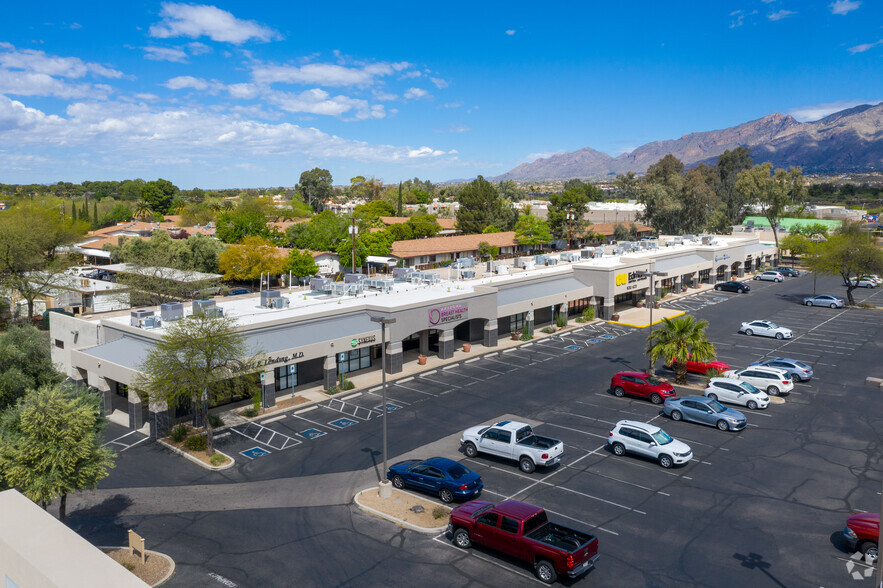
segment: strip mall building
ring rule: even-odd
[[[575,318],[591,305],[599,318],[606,318],[648,296],[651,281],[644,272],[655,271],[654,293],[666,287],[677,293],[686,287],[732,279],[778,261],[774,245],[759,242],[754,234],[695,238],[664,238],[652,244],[597,248],[591,252],[573,252],[553,266],[535,266],[534,256],[519,259],[511,270],[474,279],[438,279],[459,273],[445,269],[406,281],[376,280],[376,289],[367,284],[327,291],[280,293],[281,303],[263,304],[259,294],[218,300],[225,315],[233,317],[253,352],[267,358],[261,378],[265,405],[274,406],[276,397],[310,385],[334,386],[339,374],[351,374],[380,365],[381,325],[370,318],[380,316],[396,320],[387,327],[387,370],[391,375],[402,371],[404,363],[417,361],[419,355],[435,354],[444,359],[452,357],[456,347],[466,342],[494,349],[500,337],[531,325],[536,328],[551,324],[558,313]],[[189,409],[152,402],[148,407],[133,389],[139,375],[139,367],[165,331],[168,321],[159,322],[160,308],[73,317],[53,312],[50,318],[52,358],[69,377],[104,392],[106,411],[126,411],[132,429],[150,423],[152,436],[165,435],[174,423],[188,417]],[[185,316],[193,311],[189,302],[183,309]]]

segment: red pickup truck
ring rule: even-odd
[[[551,585],[562,574],[574,578],[592,569],[599,557],[597,537],[550,522],[542,508],[525,503],[509,500],[495,505],[491,502],[476,500],[461,504],[451,512],[448,532],[457,546],[464,549],[469,548],[473,543],[487,547],[532,564],[538,579]]]

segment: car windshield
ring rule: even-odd
[[[758,394],[759,390],[752,385],[746,382],[741,382],[740,386],[746,393],[753,394]]]
[[[770,328],[779,328],[778,325],[772,322],[768,322],[767,325]]]
[[[453,480],[457,480],[468,474],[471,471],[458,463],[451,466],[447,471]]]
[[[721,413],[727,410],[722,404],[716,401],[712,400],[713,401],[708,402],[708,406],[712,409],[713,412],[717,413]]]
[[[672,442],[673,440],[669,435],[662,430],[660,430],[657,432],[652,434],[653,439],[660,445],[665,445]]]
[[[650,376],[646,378],[648,383],[654,386],[658,386],[658,385],[662,384],[662,381],[655,377],[651,376]]]

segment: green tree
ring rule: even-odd
[[[300,251],[294,248],[288,255],[283,271],[290,271],[292,275],[298,278],[303,278],[309,276],[313,276],[317,274],[319,269],[313,257],[309,251]]]
[[[164,214],[171,212],[172,203],[178,191],[177,187],[167,180],[159,179],[159,180],[148,182],[141,187],[141,199],[145,202],[152,211]]]
[[[791,167],[787,172],[783,169],[777,169],[773,172],[771,163],[767,162],[746,170],[740,173],[735,187],[751,202],[756,203],[760,207],[761,213],[769,222],[773,230],[777,251],[779,247],[778,231],[776,226],[787,210],[789,204],[802,201],[806,191],[803,181],[801,169],[797,167]]]
[[[262,273],[277,274],[281,273],[286,260],[277,254],[275,246],[268,240],[255,236],[245,238],[238,244],[229,246],[221,255],[219,261],[219,269],[224,275],[224,280],[247,281],[258,280]]]
[[[393,216],[397,213],[395,209],[390,203],[383,200],[374,200],[363,205],[359,205],[354,208],[354,215],[360,219],[376,219],[385,216]]]
[[[688,314],[674,319],[664,318],[660,327],[654,330],[647,339],[648,346],[646,352],[653,363],[662,357],[666,363],[676,361],[675,382],[679,384],[686,384],[687,360],[691,359],[695,361],[709,361],[714,359],[715,355],[714,345],[708,340],[705,331],[709,323],[704,320],[698,320]]]
[[[318,211],[323,209],[325,201],[331,198],[333,194],[332,175],[328,170],[317,167],[311,170],[302,172],[297,189],[304,201],[314,210]]]
[[[618,242],[621,241],[629,241],[631,236],[629,230],[623,223],[618,223],[614,226],[613,239]]]
[[[144,221],[143,220],[153,217],[153,211],[147,201],[143,200],[139,200],[136,204],[133,211],[134,218]],[[151,188],[152,190],[156,188]]]
[[[334,251],[339,255],[339,261],[342,271],[346,268],[359,268],[363,265],[368,254],[368,250],[360,237],[355,239],[355,263],[353,263],[353,241],[349,238],[344,240],[339,241]]]
[[[430,214],[416,215],[409,218],[405,224],[410,226],[413,238],[429,237],[433,237],[437,235],[441,228],[435,216]]]
[[[681,197],[683,192],[684,182],[683,171],[685,165],[670,153],[656,163],[650,166],[641,182],[637,195],[639,203],[644,205],[645,209],[641,216],[641,220],[656,229],[658,233],[671,234],[682,234],[682,225],[683,205]]]
[[[228,396],[232,385],[244,385],[252,392],[257,392],[258,383],[248,376],[256,371],[263,363],[259,358],[263,352],[254,350],[251,356],[248,342],[236,329],[235,321],[229,317],[216,317],[203,313],[198,313],[172,323],[165,328],[166,333],[148,354],[139,370],[142,374],[137,382],[138,388],[146,392],[150,399],[167,403],[170,408],[191,403],[199,414],[205,427],[207,443],[206,455],[214,455],[213,429],[207,409]]]
[[[486,258],[495,259],[499,254],[500,248],[497,246],[492,246],[487,242],[483,241],[479,243],[479,254],[482,259]]]
[[[855,305],[853,292],[858,286],[859,281],[871,275],[883,273],[883,251],[870,240],[870,235],[856,224],[846,223],[826,240],[815,244],[810,249],[806,262],[809,269],[815,273],[834,275],[840,275],[846,285],[848,304]]]
[[[292,246],[302,249],[310,249],[314,251],[335,251],[339,241],[348,239],[349,219],[338,215],[332,211],[326,210],[313,216],[308,223],[300,223],[290,226],[287,230],[287,237]]]
[[[396,212],[397,216],[403,216],[403,199],[402,186],[402,182],[399,183],[398,192],[397,205]]]
[[[97,394],[78,389],[70,384],[48,384],[28,393],[0,416],[0,471],[8,484],[18,488],[29,498],[44,508],[56,498],[60,498],[59,516],[63,522],[66,517],[66,501],[68,494],[87,489],[94,489],[114,465],[114,451],[103,445],[102,432],[106,422],[100,411],[100,400]]]
[[[235,209],[218,214],[216,225],[216,236],[225,243],[237,243],[246,237],[257,236],[267,239],[272,238],[272,232],[268,225],[270,211],[267,203],[256,198],[248,198],[241,201]]]
[[[715,168],[718,176],[717,194],[724,206],[724,211],[728,220],[727,226],[740,224],[744,218],[748,201],[743,193],[737,189],[736,185],[739,174],[753,166],[753,160],[747,147],[741,146],[731,151],[727,150],[718,157],[717,164]]]
[[[588,208],[589,197],[585,185],[581,186],[573,185],[562,192],[553,194],[549,197],[548,218],[548,223],[552,232],[557,238],[568,238],[568,248],[570,248],[572,237],[581,235],[591,223],[585,216]]]
[[[60,383],[64,378],[53,364],[47,339],[33,325],[12,325],[5,334],[0,335],[0,411],[4,410],[24,396],[27,390],[38,388],[42,386]]]
[[[511,230],[517,219],[517,214],[511,206],[500,197],[494,185],[486,180],[481,175],[478,178],[461,189],[459,196],[460,207],[457,213],[457,226],[462,232],[467,234],[482,233],[487,226],[492,224],[504,230]]]
[[[548,224],[545,220],[528,213],[520,216],[515,228],[515,239],[518,244],[534,247],[547,243],[553,239]]]

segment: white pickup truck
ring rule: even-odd
[[[529,424],[515,421],[502,421],[493,425],[472,427],[463,432],[460,442],[467,457],[475,457],[479,452],[518,461],[520,469],[527,474],[533,472],[536,466],[550,466],[559,463],[564,454],[564,447],[562,442],[556,439],[535,435]]]

